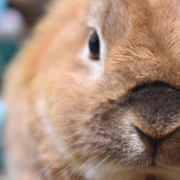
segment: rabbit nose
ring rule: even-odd
[[[171,133],[177,129],[180,125],[180,90],[168,84],[161,82],[153,82],[155,83],[146,84],[139,86],[132,90],[129,96],[129,103],[131,111],[133,115],[132,120],[135,126],[146,135],[154,139],[159,139],[163,138]]]

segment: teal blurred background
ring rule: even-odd
[[[45,6],[46,6],[48,1],[53,1],[51,0],[0,0],[0,90],[2,86],[2,80],[3,74],[7,68],[10,62],[16,55],[23,45],[25,40],[28,38],[32,31],[32,30],[36,23],[39,18],[44,14],[45,10]],[[2,134],[3,129],[3,125],[6,109],[5,104],[1,98],[0,99],[0,138]],[[2,147],[1,138],[0,139],[0,180],[5,180],[4,174],[3,171],[3,164]]]
[[[23,43],[26,38],[30,34],[33,27],[37,20],[42,16],[44,12],[45,6],[48,0],[0,0],[0,82],[2,78],[2,75],[8,64],[11,61],[23,44]]]

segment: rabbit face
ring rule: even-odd
[[[36,68],[36,74],[32,75],[29,92],[35,113],[42,121],[43,127],[58,150],[67,148],[66,152],[69,156],[68,162],[73,162],[73,168],[88,179],[104,179],[111,178],[116,180],[120,178],[125,179],[129,175],[130,179],[142,179],[160,177],[164,179],[178,179],[180,167],[180,73],[180,0],[174,0],[151,0],[147,1],[141,0],[134,1],[126,0],[103,0],[98,1],[86,2],[89,6],[88,10],[81,7],[75,8],[71,5],[70,17],[77,17],[81,20],[87,22],[87,28],[76,22],[63,22],[60,30],[53,24],[57,31],[53,36],[52,41],[48,40],[48,45],[41,42],[46,48]],[[62,41],[62,37],[77,31],[81,36]],[[37,121],[33,121],[32,126],[37,126]],[[25,71],[26,81],[30,78]],[[38,89],[36,96],[31,94]],[[46,25],[45,29],[50,27]],[[45,118],[41,117],[47,114]]]
[[[82,158],[83,163],[88,159],[94,158],[90,163],[93,167],[99,161],[100,163],[93,173],[88,171],[86,165],[83,169],[87,176],[97,177],[97,170],[102,175],[106,164],[112,163],[111,167],[106,171],[113,172],[120,170],[133,171],[151,173],[156,173],[163,172],[165,168],[169,172],[171,169],[180,167],[180,132],[179,128],[180,124],[180,65],[179,61],[180,31],[179,27],[180,23],[180,1],[174,0],[172,2],[166,1],[159,1],[155,3],[144,1],[123,1],[115,0],[113,1],[93,1],[89,8],[88,25],[91,29],[90,33],[87,33],[79,46],[84,48],[81,44],[86,44],[82,56],[78,56],[80,60],[76,60],[70,65],[65,63],[62,75],[54,73],[56,70],[49,75],[54,81],[48,84],[58,84],[59,79],[57,77],[63,76],[60,83],[59,87],[49,87],[48,93],[52,95],[49,99],[61,98],[50,108],[51,114],[60,114],[60,116],[53,117],[52,123],[63,145],[61,146],[67,146],[73,143],[78,143],[73,148],[82,150],[75,154]],[[89,39],[92,46],[89,51],[88,43],[84,40]],[[73,59],[74,55],[67,57]],[[64,127],[60,130],[56,127]],[[60,62],[57,67],[61,66]]]

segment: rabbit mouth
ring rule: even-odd
[[[141,137],[142,135],[142,141],[146,143],[145,144],[146,147],[151,149],[151,151],[149,151],[147,155],[147,159],[150,159],[149,163],[147,163],[147,168],[159,169],[166,168],[176,168],[180,166],[179,155],[180,143],[180,128],[177,128],[176,130],[169,134],[165,137],[161,139],[154,139],[150,137],[147,136],[138,129],[137,130],[140,135]],[[147,145],[147,141],[149,142],[148,147]],[[147,138],[146,139],[146,140],[143,139]]]
[[[145,134],[153,139],[157,139],[155,140],[161,139],[167,136],[173,132],[178,128],[180,127],[180,90],[170,85],[163,82],[155,82],[153,83],[147,84],[139,86],[132,90],[125,101],[128,105],[128,107],[131,111],[133,115],[134,116],[132,120],[135,126],[138,128]]]
[[[116,159],[118,163],[125,167],[131,168],[146,169],[156,171],[156,169],[165,168],[171,168],[180,167],[180,95],[180,91],[172,86],[162,82],[156,82],[136,88],[128,93],[129,94],[119,100],[109,100],[107,104],[102,104],[94,113],[94,115],[87,125],[86,130],[83,136],[85,141],[89,144],[91,144],[93,148],[97,149],[101,152],[105,152],[106,155],[111,157],[112,160]]]
[[[175,166],[180,164],[179,152],[180,146],[180,90],[177,88],[166,83],[157,81],[152,83],[146,84],[139,86],[132,90],[127,100],[128,104],[128,109],[130,110],[133,124],[137,128],[140,133],[142,137],[147,138],[153,151],[151,155],[152,161],[152,165],[164,166],[165,167]]]

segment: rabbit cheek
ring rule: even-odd
[[[160,82],[156,82],[148,85],[141,86],[132,90],[118,100],[114,100],[110,99],[97,106],[90,114],[93,114],[90,120],[85,124],[84,128],[85,128],[82,139],[99,152],[105,152],[105,157],[102,153],[102,159],[109,156],[111,162],[116,161],[113,163],[124,167],[126,169],[130,168],[131,169],[137,168],[140,170],[149,171],[153,170],[155,172],[163,167],[172,167],[179,166],[180,159],[178,155],[180,147],[179,142],[180,133],[179,130],[179,117],[178,113],[180,108],[180,97],[179,90],[166,83]],[[174,154],[177,154],[175,158]]]
[[[118,103],[112,101],[112,104],[102,104],[94,113],[94,115],[91,120],[87,123],[87,127],[85,132],[84,137],[89,144],[95,149],[96,149],[100,152],[104,152],[105,156],[110,156],[111,163],[113,160],[115,165],[119,164],[119,165],[124,167],[125,169],[130,168],[138,167],[139,165],[144,166],[148,164],[152,163],[153,148],[151,148],[149,141],[145,138],[141,137],[137,129],[133,124],[131,115],[124,107],[120,107]]]

